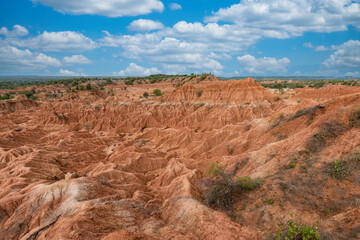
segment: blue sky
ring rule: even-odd
[[[136,76],[160,73],[174,74],[211,72],[219,76],[307,75],[332,76],[360,76],[360,1],[338,0],[246,0],[238,1],[192,0],[173,1],[149,0],[13,0],[0,2],[0,75],[69,75],[80,76],[85,75]]]

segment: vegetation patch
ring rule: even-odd
[[[157,96],[161,96],[163,94],[160,89],[154,89],[153,92],[154,95]]]
[[[258,179],[254,180],[247,176],[239,178],[236,181],[232,179],[232,174],[224,171],[225,167],[218,162],[216,164],[212,164],[211,168],[205,174],[209,177],[205,180],[206,189],[204,192],[204,198],[207,205],[215,209],[227,210],[231,210],[232,206],[234,202],[234,197],[244,191],[247,191],[259,188],[262,182]]]
[[[261,180],[259,179],[252,179],[248,176],[246,176],[238,179],[237,182],[239,183],[239,187],[243,190],[251,190],[255,189],[260,188],[261,184]]]
[[[338,160],[336,159],[331,163],[331,167],[328,169],[330,176],[336,179],[343,179],[347,177],[351,172],[359,166],[360,160],[360,152],[356,151],[355,153],[346,158],[342,160]]]
[[[277,232],[276,239],[281,240],[319,240],[321,236],[317,229],[319,228],[319,222],[318,222],[314,225],[302,225],[298,223],[292,219],[289,219],[286,224],[281,223],[277,225],[277,227],[279,231]],[[292,213],[290,216],[293,217]]]

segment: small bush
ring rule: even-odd
[[[360,109],[359,109],[355,110],[355,111],[351,113],[349,120],[349,123],[350,127],[359,127],[360,125]]]
[[[252,190],[260,187],[261,185],[261,180],[259,179],[254,179],[254,180],[249,177],[250,176],[246,176],[241,178],[240,177],[237,181],[239,184],[241,189],[246,190]]]
[[[144,92],[143,95],[143,97],[147,98],[149,96],[148,92]]]
[[[267,198],[266,201],[266,203],[270,205],[274,203],[274,200],[271,198]]]
[[[351,172],[353,170],[357,168],[358,168],[360,161],[360,152],[356,150],[356,152],[346,158],[342,160],[339,160],[335,159],[331,164],[331,166],[329,170],[331,177],[338,179],[343,179],[347,177]]]
[[[340,179],[344,178],[345,177],[349,174],[349,171],[346,166],[346,162],[342,160],[334,160],[330,169],[330,174],[333,178]]]
[[[162,94],[161,90],[157,89],[154,89],[153,92],[154,95],[157,96],[161,96],[163,93]]]
[[[295,162],[290,162],[288,166],[289,169],[295,168],[296,166]]]
[[[242,191],[240,190],[251,190],[260,187],[260,179],[253,180],[249,177],[240,178],[236,181],[232,180],[231,174],[224,171],[225,167],[218,162],[216,164],[212,164],[211,168],[206,172],[206,175],[211,177],[204,182],[207,188],[204,192],[204,198],[207,205],[215,209],[230,210],[232,207],[234,201],[234,197]]]
[[[276,239],[281,240],[319,240],[321,236],[320,237],[320,233],[317,230],[319,226],[319,222],[316,224],[312,226],[308,225],[307,224],[303,226],[300,224],[291,219],[285,224],[278,224],[277,227],[280,230],[277,234]],[[290,216],[293,217],[292,213]]]

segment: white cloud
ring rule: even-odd
[[[229,60],[233,59],[232,58],[231,55],[224,53],[216,53],[212,52],[209,54],[209,58],[210,57],[214,59]]]
[[[326,51],[330,49],[322,45],[318,46],[314,46],[311,42],[306,42],[308,43],[304,43],[303,46],[307,48],[311,48],[316,50],[314,51]]]
[[[148,75],[160,73],[160,71],[156,68],[145,68],[134,63],[130,63],[126,69],[122,70],[117,73],[115,71],[114,75],[125,76],[146,76]]]
[[[41,53],[34,54],[29,49],[22,50],[15,47],[9,46],[0,47],[0,72],[5,73],[18,73],[20,72],[33,73],[39,70],[44,69],[48,67],[58,67],[62,65],[61,62],[54,58]]]
[[[6,28],[7,27],[2,27],[0,30],[0,35],[3,35],[7,37],[19,37],[23,36],[28,35],[29,32],[28,31],[25,27],[18,25],[14,25],[12,30],[11,31]]]
[[[86,74],[82,73],[80,73],[68,70],[60,69],[58,75],[63,76],[86,76]]]
[[[163,29],[164,27],[164,25],[160,22],[147,19],[140,19],[132,21],[128,27],[129,30],[138,31],[147,31]]]
[[[182,6],[176,3],[170,3],[169,6],[171,10],[181,10],[182,8]]]
[[[102,1],[94,0],[53,0],[32,0],[33,3],[39,3],[51,7],[55,10],[62,13],[68,13],[76,15],[88,14],[93,15],[98,15],[110,17],[135,16],[144,14],[148,14],[154,11],[163,12],[164,6],[162,2],[158,0],[100,0]]]
[[[330,50],[326,47],[321,45],[322,46],[317,46],[315,49],[315,51],[326,51]]]
[[[289,63],[290,65],[290,60],[287,58],[283,58],[279,59],[268,57],[260,58],[256,59],[254,56],[250,55],[243,55],[245,56],[241,56],[237,57],[237,59],[240,64],[244,69],[247,72],[253,74],[276,73],[274,74],[286,72],[286,67]]]
[[[266,0],[242,0],[242,1],[227,8],[221,8],[211,16],[206,17],[205,22],[230,22],[238,26],[245,28],[249,28],[261,32],[263,36],[278,38],[288,38],[294,36],[300,36],[305,32],[326,32],[343,31],[347,29],[347,25],[351,25],[356,26],[359,30],[360,12],[360,5],[357,1],[345,0],[274,0],[270,1]]]
[[[350,40],[346,42],[339,46],[333,46],[332,49],[336,49],[335,53],[334,53],[326,60],[322,63],[322,67],[326,69],[331,69],[340,71],[343,70],[349,69],[353,69],[355,70],[360,69],[360,41],[358,40]]]
[[[166,73],[172,72],[176,69],[180,72],[188,72],[192,71],[197,72],[219,70],[223,69],[223,66],[218,62],[211,58],[215,56],[208,53],[209,47],[206,43],[201,43],[181,41],[175,38],[169,37],[162,38],[159,34],[138,34],[134,36],[129,35],[104,37],[104,40],[107,45],[116,46],[121,46],[124,50],[120,55],[129,58],[148,61],[152,63],[160,64]]]
[[[11,42],[13,44],[22,47],[27,47],[33,49],[39,49],[43,51],[52,52],[68,51],[71,52],[78,52],[95,49],[97,47],[97,43],[80,33],[71,31],[55,32],[48,32],[46,31],[36,37],[30,38],[24,40],[18,39]]]
[[[82,55],[72,55],[71,57],[67,57],[67,56],[63,58],[63,63],[68,64],[90,64],[93,62],[84,56]]]
[[[307,48],[314,48],[314,47],[311,42],[306,42],[308,43],[304,43],[303,46]]]

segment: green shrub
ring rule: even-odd
[[[259,179],[254,179],[254,180],[249,177],[250,176],[246,176],[244,177],[238,178],[237,182],[238,182],[241,189],[246,190],[252,190],[260,187],[261,185],[261,180]]]
[[[330,174],[333,178],[340,179],[344,178],[345,177],[349,174],[349,171],[346,166],[346,162],[342,160],[334,160],[330,169]]]
[[[274,203],[274,200],[271,198],[267,198],[266,201],[266,203],[270,205]]]
[[[143,95],[143,97],[147,98],[149,96],[148,92],[144,92]]]
[[[127,85],[133,85],[134,80],[130,79],[126,80],[123,82]]]
[[[319,240],[321,236],[320,237],[320,233],[317,230],[319,226],[319,222],[316,224],[312,226],[306,224],[304,226],[298,223],[291,219],[285,224],[281,223],[277,225],[278,230],[277,234],[276,239],[283,240]],[[292,213],[290,216],[293,217]]]
[[[337,179],[343,179],[347,177],[351,172],[353,170],[357,168],[359,168],[360,158],[360,152],[358,150],[354,153],[342,160],[338,160],[336,159],[331,163],[331,167],[329,169],[330,176]]]
[[[153,92],[154,95],[157,96],[161,96],[163,93],[162,94],[161,90],[157,89],[154,89]]]
[[[215,177],[219,176],[219,175],[224,173],[224,167],[227,167],[222,165],[221,165],[218,160],[215,165],[214,163],[213,163],[208,171],[205,172],[207,176]]]
[[[295,168],[296,166],[297,165],[293,162],[290,162],[288,166],[289,169]]]
[[[206,178],[205,184],[207,187],[204,192],[204,198],[207,205],[215,209],[230,210],[234,201],[234,197],[238,194],[243,190],[251,190],[260,187],[260,180],[253,180],[249,177],[240,178],[236,181],[232,180],[232,174],[224,171],[225,166],[216,161],[216,164],[213,163],[208,171],[206,171],[206,175],[211,178]]]

